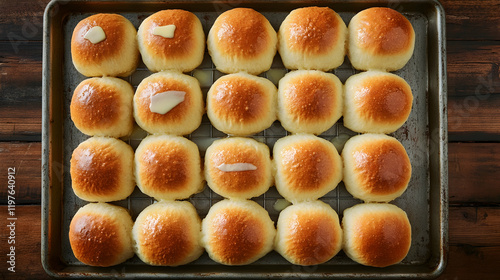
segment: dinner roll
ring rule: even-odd
[[[133,225],[132,219],[127,210],[121,207],[105,203],[90,203],[79,209],[72,219],[69,228],[69,237],[70,245],[74,255],[78,260],[87,265],[96,266],[107,267],[119,264],[134,256],[131,233]]]
[[[301,134],[296,134],[279,139],[275,144],[273,151],[275,171],[275,184],[278,191],[284,198],[293,203],[298,202],[318,199],[334,189],[342,179],[342,164],[341,159],[336,149],[331,142],[313,135]]]
[[[363,204],[359,204],[347,209],[343,213],[342,226],[344,235],[343,240],[343,251],[353,260],[364,265],[378,267],[384,267],[398,263],[406,257],[411,245],[411,225],[405,212],[401,209],[394,205],[382,203],[367,203]]]
[[[134,92],[132,86],[124,80],[110,77],[92,78],[84,80],[78,85],[73,94],[70,106],[70,112],[71,118],[76,127],[83,133],[92,136],[106,136],[118,138],[131,134],[133,127],[132,103]]]
[[[201,167],[201,161],[199,151],[197,145],[191,141],[183,137],[166,135],[152,135],[143,139],[137,148],[135,154],[135,176],[137,181],[137,185],[142,192],[158,200],[164,199],[167,200],[184,199],[203,189],[203,181]]]
[[[413,97],[411,89],[407,82],[402,78],[394,74],[377,71],[369,71],[354,75],[348,78],[345,84],[344,103],[344,115],[343,122],[344,126],[353,131],[361,133],[391,133],[395,131],[403,125],[409,117],[412,107]]]
[[[238,199],[247,199],[258,196],[266,192],[273,183],[270,153],[268,146],[250,138],[231,137],[215,141],[207,150],[205,156],[205,166],[204,170],[206,179],[209,187],[215,192],[224,197]]]
[[[329,260],[339,252],[342,246],[342,231],[337,213],[326,203],[319,201],[313,201],[309,202],[303,202],[292,205],[286,208],[280,213],[277,224],[277,233],[275,241],[275,250],[291,263],[298,265],[315,265],[323,263]]]
[[[277,50],[277,34],[267,19],[261,13],[249,8],[235,8],[222,13],[216,20],[210,30],[207,39],[207,48],[213,62],[218,70],[225,73],[236,73],[242,71],[256,75],[261,73],[270,69],[272,62]]]
[[[415,34],[411,23],[401,14],[393,9],[380,7],[375,7],[364,10],[356,14],[351,20],[348,27],[349,36],[348,43],[348,57],[353,67],[360,70],[367,70],[376,69],[388,71],[393,71],[402,68],[409,60],[413,53],[415,41]]]
[[[200,126],[204,110],[203,97],[198,80],[193,77],[173,71],[166,71],[155,73],[141,81],[136,90],[134,98],[134,116],[137,123],[140,127],[151,134],[160,133],[165,133],[175,135],[186,135],[192,132]]]
[[[122,141],[114,138],[98,137],[92,137],[81,143],[78,146],[73,152],[70,162],[70,171],[72,184],[72,188],[76,196],[84,200],[94,202],[106,202],[122,200],[128,197],[133,191],[135,187],[135,182],[133,174],[133,163],[134,153],[131,147]]]
[[[411,166],[409,158],[402,144],[395,138],[382,134],[365,134],[351,137],[346,143],[342,152],[342,157],[344,165],[344,181],[347,191],[356,198],[369,202],[388,202],[400,196],[407,188],[411,175]]]
[[[278,90],[278,118],[285,129],[293,133],[301,133],[320,134],[332,127],[339,119],[342,115],[342,109],[343,105],[342,96],[343,86],[339,79],[333,74],[312,70],[296,70],[288,73],[280,80]]]
[[[192,13],[187,11],[176,9],[159,11],[148,17],[141,24],[137,33],[139,49],[144,63],[150,71],[155,72],[165,70],[177,70],[181,72],[187,72],[191,71],[201,64],[204,55],[205,47],[205,35],[200,20]]]
[[[135,222],[133,228],[132,233],[135,245],[134,249],[139,258],[147,264],[158,266],[177,266],[189,263],[197,259],[204,251],[200,244],[201,228],[201,221],[193,205],[186,201],[163,201],[153,204],[147,207],[140,213]]]
[[[339,67],[343,62],[346,51],[345,47],[347,35],[347,28],[341,17],[334,11],[327,7],[306,7],[293,10],[285,19],[282,23],[278,32],[278,50],[285,67],[289,69],[309,69],[327,71]]]
[[[272,250],[276,231],[267,211],[255,202],[248,200],[222,200],[211,207],[206,217],[202,222],[202,242],[210,258],[219,263],[226,265],[243,265],[252,263],[265,255]]]
[[[224,76],[215,81],[209,90],[207,96],[207,114],[213,126],[219,130],[227,134],[239,136],[251,135],[259,132],[271,126],[276,119],[276,101],[277,89],[272,82],[264,78],[251,75],[244,73],[238,73]]]
[[[117,14],[101,14],[103,13],[90,16],[79,22],[75,28],[71,40],[71,53],[73,63],[78,72],[88,77],[99,76],[116,76],[125,77],[134,72],[138,64],[139,58],[139,54],[136,36],[137,33],[135,28],[129,20],[122,16]]]

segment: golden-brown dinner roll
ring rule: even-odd
[[[247,199],[258,196],[266,192],[273,183],[270,153],[268,146],[250,138],[232,137],[215,141],[207,150],[205,156],[205,166],[204,171],[208,186],[215,192],[224,197],[238,199]]]
[[[134,91],[131,85],[122,79],[110,77],[92,78],[84,80],[78,85],[73,94],[70,106],[70,112],[71,118],[75,125],[82,133],[92,136],[106,136],[118,138],[131,134],[133,127],[132,101],[134,95]]]
[[[84,200],[94,202],[106,202],[122,200],[128,197],[133,191],[135,187],[135,182],[133,174],[133,163],[134,153],[131,147],[122,141],[114,138],[100,137],[92,137],[81,143],[78,146],[73,152],[70,162],[70,171],[72,182],[72,187],[75,195]]]
[[[71,53],[73,63],[78,72],[88,77],[99,76],[116,76],[125,77],[134,72],[138,64],[139,58],[139,54],[135,28],[129,20],[122,16],[117,14],[101,14],[103,13],[90,16],[80,21],[74,29],[71,41]]]
[[[211,87],[207,95],[207,114],[213,126],[219,130],[227,134],[239,136],[251,135],[259,132],[271,126],[276,119],[276,101],[277,89],[272,82],[264,78],[251,75],[242,72],[241,73],[226,75],[218,79]]]
[[[289,69],[307,69],[327,71],[338,67],[343,63],[346,52],[345,47],[347,36],[347,28],[341,17],[334,11],[327,7],[306,7],[293,10],[285,19],[282,23],[278,32],[278,50],[282,59],[284,66]]]
[[[364,133],[391,133],[395,131],[403,125],[409,117],[412,107],[413,97],[411,89],[407,82],[402,78],[394,74],[378,71],[369,71],[354,75],[348,78],[345,84],[343,122],[344,126],[355,132]]]
[[[167,200],[184,199],[203,189],[203,181],[201,167],[201,161],[198,148],[195,143],[183,137],[167,135],[152,135],[143,139],[137,148],[135,154],[135,174],[137,185],[142,192],[158,200]]]
[[[193,205],[186,201],[162,201],[153,204],[147,207],[140,213],[135,222],[133,227],[132,234],[135,245],[134,249],[137,255],[141,260],[150,265],[161,266],[177,266],[189,263],[197,259],[203,253],[204,249],[200,244],[201,228],[201,221]]]
[[[351,20],[348,27],[349,36],[348,41],[348,57],[353,67],[360,70],[369,70],[376,69],[388,71],[393,71],[402,68],[409,60],[413,53],[415,41],[415,34],[411,23],[401,14],[393,9],[381,7],[377,7],[364,10],[356,14]]]
[[[203,96],[197,79],[193,77],[180,73],[172,71],[165,71],[163,72],[155,73],[141,81],[136,90],[134,98],[134,116],[137,123],[141,128],[152,134],[161,133],[165,133],[175,135],[186,135],[192,132],[200,126],[204,111]]]
[[[277,223],[277,233],[275,241],[275,250],[291,263],[298,265],[315,265],[323,263],[329,260],[337,254],[342,247],[342,231],[337,213],[326,203],[318,201],[303,202],[292,205],[284,209],[280,214]]]
[[[242,71],[256,75],[261,73],[270,69],[272,62],[277,50],[277,34],[267,19],[261,13],[249,8],[235,8],[222,13],[216,20],[210,30],[207,39],[207,48],[213,62],[218,70],[225,73],[236,73]]]
[[[69,231],[69,239],[71,247],[75,257],[84,264],[95,266],[107,267],[119,264],[130,258],[134,255],[131,232],[132,232],[133,222],[131,217],[125,208],[105,203],[91,203],[80,208],[71,220]]]
[[[174,9],[169,10],[163,10],[155,13],[144,20],[139,27],[137,36],[138,40],[139,49],[144,63],[150,71],[155,72],[166,70],[177,70],[183,72],[187,72],[191,71],[201,64],[204,55],[205,47],[205,37],[200,20],[192,13],[184,10]]]
[[[343,106],[342,95],[343,87],[341,82],[334,74],[311,70],[298,70],[287,73],[279,82],[278,93],[278,118],[285,129],[293,133],[301,133],[320,134],[327,130],[335,124],[342,115],[342,110]]]
[[[406,257],[411,245],[411,226],[406,213],[395,205],[382,203],[366,203],[364,204],[359,204],[347,209],[343,213],[342,226],[344,235],[343,242],[343,251],[353,260],[364,265],[378,267],[384,267],[398,263]]]
[[[276,231],[267,211],[255,202],[248,200],[223,200],[213,205],[209,210],[208,214],[202,222],[202,242],[210,258],[219,263],[226,265],[243,265],[252,263],[265,255],[272,250]]]
[[[366,202],[388,202],[400,196],[407,188],[411,175],[412,170],[410,161],[405,149],[401,143],[395,138],[382,134],[362,134],[350,138],[346,143],[342,152],[342,157],[344,165],[344,181],[347,191],[355,197]]]
[[[278,191],[284,198],[293,203],[298,202],[318,199],[334,189],[342,179],[342,164],[341,159],[336,149],[331,142],[313,135],[303,134],[296,134],[279,139],[274,145],[273,152],[275,173],[275,184]]]

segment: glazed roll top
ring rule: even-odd
[[[272,250],[276,231],[267,211],[255,202],[248,200],[222,200],[211,207],[206,217],[202,222],[202,242],[211,259],[219,263],[226,265],[242,265],[249,264],[259,259]]]
[[[277,190],[284,198],[293,203],[298,202],[318,199],[336,188],[342,177],[342,161],[336,149],[331,142],[313,135],[303,134],[298,134],[285,137],[278,140],[275,144],[273,150],[273,157],[275,172],[275,182]]]
[[[347,35],[347,27],[339,15],[334,11],[327,7],[306,7],[293,10],[285,19],[282,23],[278,32],[279,46],[278,50],[286,68],[291,69],[306,69],[328,71],[337,67],[343,63],[346,51],[345,46]]]
[[[205,47],[205,37],[200,20],[192,13],[184,10],[172,9],[157,12],[145,19],[141,24],[138,31],[138,40],[139,48],[143,61],[150,71],[156,72],[166,70],[177,70],[181,72],[188,72],[200,65],[203,59]]]
[[[104,203],[90,203],[79,209],[71,221],[69,231],[69,239],[72,250],[77,259],[87,265],[106,267],[119,264],[132,257],[134,254],[131,235],[133,222],[128,212],[122,207]]]
[[[159,200],[167,200],[184,199],[203,189],[203,181],[201,167],[201,161],[198,148],[195,143],[183,137],[166,135],[151,135],[142,140],[135,152],[135,175],[139,189],[144,193]]]
[[[264,144],[250,138],[232,137],[215,141],[207,150],[205,156],[205,177],[210,188],[220,195],[227,198],[242,199],[248,199],[259,196],[268,190],[273,183],[271,161],[269,148]]]
[[[326,262],[336,255],[342,247],[342,231],[337,213],[326,203],[319,201],[312,201],[310,202],[303,202],[292,205],[286,208],[280,213],[277,224],[277,234],[275,244],[275,250],[279,252],[283,257],[292,263],[298,265],[317,265]]]
[[[249,8],[236,8],[222,13],[215,21],[208,34],[207,43],[208,50],[213,62],[218,70],[225,73],[236,73],[242,71],[256,75],[268,70],[270,68],[277,49],[277,34],[267,19],[261,13]]]
[[[413,54],[415,42],[415,35],[413,27],[406,17],[393,9],[380,7],[375,7],[364,10],[355,15],[351,20],[348,27],[349,36],[348,45],[348,55],[353,67],[360,70],[370,70],[375,69],[387,71],[393,71],[402,68],[409,60]]]
[[[147,207],[140,213],[135,222],[133,229],[133,237],[135,244],[135,251],[141,260],[150,265],[163,266],[176,266],[188,263],[198,258],[204,251],[200,244],[201,221],[193,205],[186,201],[161,201]]]
[[[94,202],[106,202],[122,200],[128,197],[133,191],[135,187],[135,182],[133,174],[133,163],[134,153],[131,147],[122,141],[114,138],[100,137],[92,137],[81,143],[78,146],[73,152],[70,162],[70,171],[73,191],[78,197],[84,200]]]
[[[139,54],[135,28],[129,20],[122,16],[117,14],[105,14],[101,13],[90,16],[80,21],[74,29],[71,41],[71,52],[73,64],[78,71],[85,76],[93,77],[96,76],[116,76],[125,77],[130,75],[136,69],[139,59]]]
[[[359,204],[345,210],[343,215],[342,226],[344,234],[343,245],[343,251],[353,260],[364,265],[378,267],[384,267],[399,263],[405,258],[409,251],[411,244],[411,226],[407,216],[403,210],[392,204],[376,203],[366,203],[364,204]]]

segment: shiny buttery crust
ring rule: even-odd
[[[276,119],[276,101],[277,89],[272,82],[264,78],[251,75],[244,73],[226,75],[218,79],[211,87],[207,95],[207,114],[213,126],[224,133],[237,136],[243,136],[257,133],[271,126]]]
[[[80,21],[74,29],[71,41],[71,53],[73,63],[78,72],[88,77],[103,76],[116,76],[125,77],[130,75],[136,69],[139,59],[139,54],[136,36],[137,33],[135,28],[129,20],[122,16],[117,14],[101,14],[103,13],[90,16]],[[94,44],[84,38],[85,34],[94,26],[100,26],[106,35],[106,39],[96,44]]]
[[[249,8],[236,8],[222,13],[216,20],[210,30],[207,39],[207,48],[213,62],[218,70],[225,73],[236,73],[242,71],[256,75],[261,73],[270,69],[272,62],[277,50],[277,34],[267,19],[261,13]]]
[[[294,203],[298,202],[318,199],[336,188],[338,184],[342,179],[342,161],[336,149],[331,142],[313,135],[303,134],[296,134],[279,139],[275,144],[273,150],[275,174],[275,184],[278,191],[285,199]]]
[[[334,11],[327,7],[307,7],[293,10],[285,19],[282,23],[278,32],[278,50],[286,68],[291,69],[306,69],[328,71],[337,67],[343,63],[346,52],[345,47],[347,36],[347,28],[341,17]]]
[[[135,175],[139,189],[144,193],[159,200],[167,200],[184,199],[189,197],[195,193],[201,191],[203,187],[203,181],[201,167],[201,161],[197,145],[191,141],[183,137],[166,135],[152,135],[143,139],[136,150],[135,155]]]
[[[226,265],[243,265],[252,263],[265,255],[272,250],[276,231],[267,211],[255,202],[248,200],[222,200],[211,207],[206,217],[202,222],[202,242],[210,258],[219,263]]]
[[[363,204],[359,204],[345,210],[343,214],[342,226],[344,234],[343,245],[343,251],[353,260],[359,263],[367,266],[384,267],[399,263],[406,257],[411,245],[411,226],[407,216],[403,210],[392,204],[376,203],[367,203]]]
[[[401,127],[407,120],[411,112],[413,100],[412,90],[407,82],[402,78],[394,74],[377,71],[368,71],[349,77],[345,84],[344,105],[344,126],[356,132],[365,133],[392,133]]]
[[[75,125],[82,133],[92,136],[106,136],[118,138],[131,134],[133,127],[132,102],[134,92],[132,86],[124,80],[111,77],[106,77],[102,78],[92,78],[82,81],[76,88],[73,94],[70,106],[70,112],[71,118]]]
[[[94,202],[106,202],[122,200],[128,197],[133,191],[135,187],[135,182],[133,174],[133,163],[134,153],[131,147],[122,141],[114,138],[100,137],[92,137],[81,143],[73,152],[70,162],[70,171],[72,182],[72,187],[75,195],[84,200]]]
[[[119,264],[130,258],[134,255],[131,234],[133,222],[126,209],[114,205],[103,203],[90,203],[79,209],[71,221],[69,229],[69,237],[70,245],[75,256],[78,260],[87,265],[96,266],[107,267]]]
[[[150,265],[161,266],[177,266],[189,263],[197,259],[204,251],[200,244],[201,226],[201,221],[193,205],[186,201],[161,201],[147,207],[140,213],[135,222],[132,232],[135,245],[134,249],[139,258],[146,263]]]
[[[403,145],[395,138],[382,134],[365,134],[352,137],[346,143],[342,152],[342,157],[344,164],[344,181],[347,191],[357,198],[369,202],[388,202],[400,196],[406,189],[410,180],[412,168],[409,158]]]
[[[143,61],[150,71],[156,72],[166,70],[176,70],[182,72],[187,72],[191,71],[200,65],[203,59],[205,48],[205,37],[200,20],[192,13],[184,10],[172,9],[157,12],[145,19],[141,24],[138,31],[138,40],[139,48]],[[165,38],[161,36],[153,34],[154,28],[158,26],[165,26],[167,25],[175,25],[176,27],[173,38]]]
[[[215,192],[224,197],[236,199],[249,199],[260,195],[267,191],[273,182],[270,153],[268,146],[250,138],[232,137],[215,141],[207,150],[205,156],[205,166],[204,171],[208,186]],[[224,164],[249,163],[257,167],[257,170],[252,170],[228,172],[221,171],[217,167]]]
[[[286,208],[280,213],[277,224],[277,233],[275,241],[275,250],[291,263],[298,265],[317,265],[325,262],[331,259],[341,250],[343,234],[341,229],[338,214],[327,204],[320,201],[314,201],[310,202],[303,202],[292,205]]]
[[[199,83],[196,78],[180,73],[172,71],[165,71],[153,74],[141,81],[136,90],[134,98],[134,117],[138,125],[143,129],[152,134],[163,133],[175,135],[186,135],[192,132],[200,126],[204,110],[203,97]],[[151,96],[168,91],[186,91],[185,100],[165,114],[154,113],[150,111]]]
[[[367,70],[376,69],[388,71],[394,71],[403,67],[409,60],[413,53],[415,41],[415,34],[411,23],[401,14],[393,9],[380,7],[375,7],[364,10],[355,15],[351,20],[348,27],[349,36],[348,55],[351,63],[354,68],[361,70]]]
[[[343,100],[343,86],[340,80],[334,74],[311,70],[298,70],[287,73],[279,82],[278,93],[278,118],[285,129],[293,133],[303,133],[320,134],[332,127],[342,116]]]

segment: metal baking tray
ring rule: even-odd
[[[436,1],[427,0],[415,1],[394,0],[384,1],[315,1],[311,0],[281,1],[274,0],[256,1],[245,0],[237,1],[56,1],[49,2],[44,17],[43,86],[42,231],[42,263],[48,274],[55,277],[186,278],[210,277],[215,278],[395,278],[435,278],[442,272],[446,264],[448,207],[446,77],[444,14],[442,6]],[[412,112],[406,124],[392,135],[402,142],[409,154],[414,171],[407,191],[393,202],[407,212],[412,226],[412,244],[408,256],[399,264],[385,268],[371,268],[354,263],[342,251],[326,264],[305,267],[292,265],[274,251],[251,265],[233,267],[220,265],[210,260],[206,253],[193,263],[175,268],[148,266],[135,257],[118,266],[103,268],[84,266],[74,256],[69,245],[68,234],[70,220],[78,208],[86,204],[72,193],[69,171],[69,162],[73,149],[87,137],[76,129],[69,116],[69,105],[73,90],[85,77],[78,73],[71,63],[70,41],[73,28],[82,19],[94,13],[119,13],[128,18],[136,27],[149,15],[160,10],[178,8],[193,12],[200,18],[206,33],[218,15],[224,11],[237,7],[250,7],[262,13],[277,30],[283,19],[294,8],[313,6],[329,6],[340,14],[346,25],[355,13],[372,6],[386,6],[402,12],[415,27],[416,43],[414,55],[407,65],[395,73],[407,80],[413,90],[414,100]],[[212,127],[206,116],[200,128],[187,137],[199,145],[202,155],[209,144],[215,139],[227,136]],[[351,197],[342,184],[321,199],[329,204],[342,216],[342,210],[361,202]],[[155,201],[136,189],[128,199],[113,203],[128,208],[134,220],[142,209]],[[208,188],[188,200],[195,205],[201,218],[205,216],[211,205],[222,198]],[[206,76],[208,80],[201,83],[205,94],[211,83],[223,74],[216,71],[207,52],[203,63],[195,71],[186,74]],[[272,127],[252,137],[272,147],[276,140],[288,134],[276,121]],[[254,200],[267,209],[275,222],[279,213],[272,205],[281,197],[273,186],[268,192]],[[339,122],[320,137],[334,141],[341,134],[355,135]],[[343,82],[358,71],[354,70],[346,57],[344,64],[333,71]],[[136,72],[126,79],[134,86],[151,73],[141,64]],[[272,79],[277,73],[286,71],[277,54],[271,70],[260,75]],[[130,137],[123,139],[135,148],[145,135],[139,129]]]

